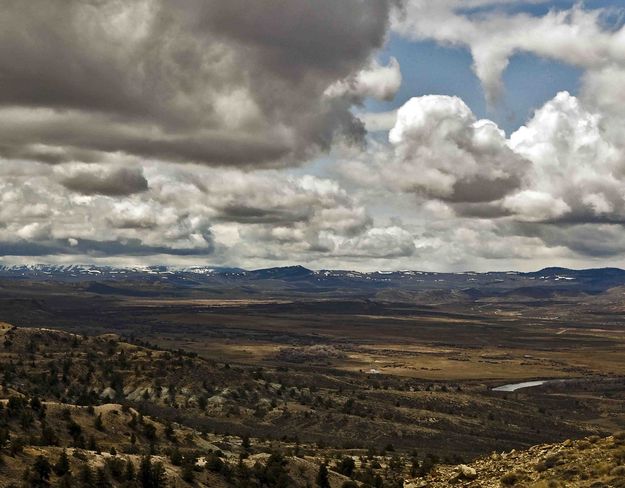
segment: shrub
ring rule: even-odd
[[[355,467],[355,461],[350,457],[344,457],[341,461],[337,468],[340,473],[348,477],[352,477],[354,473]]]
[[[516,483],[520,481],[520,477],[518,473],[516,472],[508,472],[502,476],[500,480],[503,485],[508,486],[512,486],[516,484]]]
[[[350,480],[345,482],[341,485],[341,488],[357,488],[360,486],[355,482]]]
[[[610,475],[613,476],[618,476],[625,477],[625,466],[621,465],[614,468],[610,471]]]

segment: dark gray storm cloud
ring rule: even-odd
[[[309,220],[312,216],[313,211],[312,208],[264,208],[232,204],[219,208],[220,213],[218,217],[221,220],[231,222],[265,224],[288,225],[298,222],[304,222]]]
[[[616,224],[601,224],[583,223],[566,225],[562,223],[542,223],[538,224],[516,223],[513,228],[507,230],[522,235],[540,238],[547,246],[563,246],[580,255],[591,257],[603,258],[621,255],[625,252],[625,238],[622,225]]]
[[[121,196],[144,192],[148,190],[148,183],[141,168],[131,168],[119,167],[97,172],[94,172],[87,168],[80,169],[69,174],[61,180],[61,184],[69,190],[86,195],[94,195]]]
[[[112,240],[96,241],[98,240],[81,239],[72,241],[56,239],[39,242],[20,241],[16,242],[0,242],[0,254],[4,256],[43,256],[66,255],[101,257],[112,256],[147,256],[157,254],[161,254],[177,256],[198,256],[211,255],[214,249],[212,245],[201,248],[176,248],[164,246],[154,246],[143,243],[140,239]]]
[[[110,0],[1,0],[0,17],[0,155],[11,158],[34,159],[49,162],[97,160],[100,153],[120,152],[157,159],[246,166],[286,164],[329,147],[336,137],[361,138],[363,126],[349,111],[353,99],[326,96],[326,88],[367,66],[375,49],[383,45],[393,0],[322,0],[210,1],[188,0],[140,0],[129,2]]]
[[[500,199],[521,186],[521,178],[517,175],[513,175],[503,178],[476,178],[472,180],[464,181],[456,181],[453,187],[453,191],[449,201],[466,203],[471,204],[476,204],[495,201]]]

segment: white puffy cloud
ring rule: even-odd
[[[502,90],[502,75],[509,63],[511,57],[518,52],[528,52],[543,57],[561,61],[590,70],[614,69],[617,65],[619,73],[625,68],[625,26],[613,32],[605,28],[602,22],[602,9],[588,10],[581,5],[577,5],[567,10],[552,9],[544,16],[534,16],[523,13],[509,14],[503,9],[490,8],[507,2],[448,0],[433,2],[426,0],[407,0],[402,15],[398,15],[393,28],[403,35],[416,39],[431,39],[447,44],[466,46],[471,52],[474,62],[474,71],[484,86],[488,101],[495,103]],[[470,15],[466,12],[475,7],[487,7],[478,14]]]
[[[621,23],[609,26],[609,8],[592,9],[581,3],[566,9],[553,8],[543,15],[532,15],[517,9],[508,10],[506,6],[545,2],[511,2],[504,0],[444,0],[438,1],[408,0],[402,15],[396,17],[393,27],[400,35],[419,40],[431,39],[442,44],[467,47],[473,58],[473,67],[484,88],[487,100],[493,105],[503,89],[502,75],[514,54],[523,52],[579,67],[583,73],[578,97],[562,92],[538,109],[528,122],[507,139],[506,145],[518,157],[529,162],[519,174],[520,181],[517,187],[508,189],[499,199],[484,203],[451,204],[457,214],[469,219],[477,217],[496,223],[502,235],[520,233],[540,240],[549,246],[561,245],[580,255],[616,255],[623,252],[620,224],[625,220],[625,146],[621,137],[625,126],[625,99],[622,88],[625,81],[625,26]],[[601,242],[609,234],[612,244]]]
[[[338,82],[329,87],[326,91],[327,97],[339,97],[347,95],[360,99],[368,97],[385,101],[389,101],[393,99],[400,88],[402,83],[402,76],[399,61],[392,56],[389,61],[388,65],[384,66],[379,64],[376,60],[372,61],[371,65],[346,79]]]
[[[370,132],[386,132],[393,128],[395,124],[397,116],[397,110],[391,110],[393,111],[381,112],[366,112],[359,115],[360,120],[364,123],[366,130]]]
[[[506,199],[505,206],[522,214],[528,219],[539,220],[565,216],[569,219],[584,221],[607,219],[621,220],[625,218],[625,152],[614,143],[605,127],[610,123],[601,115],[587,110],[580,100],[563,91],[537,111],[529,122],[510,136],[510,148],[532,162],[524,178],[524,184],[531,192],[523,191]],[[548,214],[541,210],[550,208]]]
[[[116,166],[67,163],[54,166],[42,165],[42,172],[34,175],[10,164],[0,169],[4,177],[0,181],[0,251],[5,255],[30,255],[34,256],[83,255],[100,256],[131,255],[210,256],[214,261],[247,262],[260,259],[308,261],[316,257],[407,255],[414,251],[410,235],[398,227],[377,227],[366,208],[335,181],[308,175],[296,176],[277,171],[256,172],[154,163],[146,165],[137,172],[147,184],[139,191],[120,192],[117,188],[126,188],[123,178],[118,178]]]
[[[469,108],[460,98],[437,95],[430,95],[411,99],[398,110],[395,124],[388,135],[392,150],[381,148],[381,154],[374,157],[373,172],[364,170],[363,163],[353,162],[343,166],[344,171],[363,183],[368,176],[372,182],[382,181],[391,189],[414,193],[429,198],[460,202],[487,202],[499,199],[518,186],[528,163],[508,147],[505,135],[491,120],[477,120]]]
[[[399,226],[389,226],[372,228],[361,234],[348,239],[336,239],[330,236],[324,236],[326,239],[331,240],[336,249],[337,255],[351,257],[387,258],[411,256],[415,253],[416,249],[414,242],[414,237],[411,233]]]
[[[477,120],[463,101],[456,97],[430,95],[412,99],[399,109],[396,123],[389,135],[389,140],[394,147],[395,157],[391,170],[395,175],[397,184],[404,190],[422,191],[428,195],[443,199],[462,201],[489,201],[500,197],[511,188],[519,185],[519,176],[524,169],[525,162],[507,147],[505,135],[493,122],[486,120]]]
[[[532,221],[542,221],[556,219],[568,213],[571,209],[562,199],[554,198],[551,194],[533,190],[523,190],[515,194],[504,198],[502,204],[505,209],[509,210],[523,220]]]
[[[511,218],[529,222],[552,221],[584,222],[625,220],[625,146],[614,138],[613,119],[588,109],[583,101],[565,92],[561,92],[539,109],[527,123],[507,138],[493,121],[477,120],[463,101],[456,97],[433,95],[413,98],[398,110],[395,124],[389,134],[390,147],[373,143],[368,153],[341,163],[341,175],[362,186],[373,187],[382,183],[388,190],[415,194],[427,206],[434,199],[446,202],[460,215],[485,218]]]

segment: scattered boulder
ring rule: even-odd
[[[100,394],[100,398],[103,399],[107,399],[111,400],[115,398],[116,396],[116,391],[111,387],[106,387]]]
[[[477,478],[477,472],[475,468],[465,465],[460,465],[458,468],[460,477],[468,480],[472,480]]]

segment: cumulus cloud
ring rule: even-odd
[[[572,209],[561,199],[555,198],[548,193],[532,190],[524,190],[513,195],[507,196],[503,201],[503,207],[511,211],[523,219],[531,221],[542,221],[556,219],[567,213]]]
[[[373,228],[362,234],[350,239],[334,242],[339,256],[378,258],[387,258],[408,257],[414,255],[416,251],[414,237],[411,233],[399,226],[390,226],[386,227]]]
[[[625,220],[625,152],[616,127],[623,127],[618,118],[598,111],[588,102],[562,91],[536,111],[530,120],[508,138],[492,121],[477,120],[462,100],[452,97],[428,96],[412,99],[398,110],[396,122],[389,135],[391,145],[372,144],[368,153],[343,162],[340,175],[367,190],[374,200],[390,201],[389,195],[395,192],[413,196],[414,219],[423,219],[423,227],[411,230],[416,256],[436,255],[459,266],[471,255],[477,260],[556,259],[567,261],[581,255],[589,259],[620,256],[625,252],[622,224]],[[371,189],[380,187],[381,182],[387,191],[377,196]]]
[[[531,222],[623,222],[625,218],[625,149],[619,139],[615,140],[614,119],[590,110],[582,100],[563,91],[535,112],[531,119],[508,138],[492,121],[476,119],[464,102],[456,97],[434,95],[413,98],[398,110],[395,124],[389,134],[390,147],[374,144],[368,154],[342,163],[342,174],[359,185],[372,187],[382,182],[388,190],[415,194],[425,203],[432,199],[447,202],[459,216],[485,218],[509,218]]]
[[[501,197],[519,184],[519,178],[525,167],[525,162],[507,147],[505,135],[493,122],[486,120],[477,120],[463,101],[456,97],[430,95],[412,99],[399,109],[396,123],[389,135],[389,140],[394,148],[395,160],[390,169],[396,178],[395,183],[404,190],[422,191],[430,196],[453,201],[491,201]]]
[[[397,114],[396,110],[385,112],[366,112],[358,115],[359,117],[365,125],[366,130],[370,132],[382,132],[389,131],[395,124]]]
[[[503,88],[502,75],[509,63],[511,57],[518,52],[527,52],[591,70],[613,69],[616,64],[620,73],[625,66],[625,27],[613,31],[606,29],[602,21],[603,9],[589,10],[580,5],[564,10],[552,9],[544,16],[534,16],[524,13],[509,14],[505,10],[493,8],[509,2],[480,0],[471,2],[460,0],[445,0],[434,2],[426,0],[408,0],[403,11],[403,15],[398,16],[394,24],[395,31],[415,39],[432,39],[442,43],[463,46],[470,49],[474,62],[474,70],[486,90],[487,99],[492,103],[496,102]],[[470,10],[477,7],[482,9],[475,12]]]
[[[621,223],[625,215],[623,194],[624,180],[625,148],[620,135],[625,125],[622,83],[625,78],[625,26],[618,22],[613,28],[609,25],[607,8],[588,9],[581,3],[565,9],[552,8],[544,15],[532,15],[520,9],[506,9],[513,3],[517,7],[529,2],[510,2],[503,0],[443,0],[439,2],[408,0],[401,14],[396,17],[393,26],[396,32],[413,39],[431,39],[446,45],[464,46],[469,49],[474,61],[474,70],[481,82],[489,102],[494,104],[503,89],[502,75],[515,53],[524,52],[576,66],[583,70],[579,97],[563,92],[537,110],[530,120],[507,139],[506,144],[515,155],[529,162],[518,174],[519,184],[486,203],[470,203],[453,206],[458,215],[532,222],[548,222],[552,225],[582,225]],[[439,184],[443,187],[451,181],[440,177]]]
[[[316,268],[325,267],[458,269],[520,266],[531,267],[625,255],[625,144],[621,138],[625,127],[625,27],[607,28],[603,9],[588,10],[582,5],[537,16],[519,11],[519,3],[508,0],[355,0],[283,1],[156,0],[120,1],[37,0],[5,2],[0,16],[0,255],[70,259],[136,256],[143,260],[200,260],[246,266],[300,262]],[[506,65],[520,51],[578,66],[584,71],[578,96],[561,92],[533,114],[525,124],[509,137],[491,120],[479,120],[459,97],[437,95],[417,96],[395,111],[360,115],[365,99],[391,100],[403,84],[399,60],[379,61],[392,13],[394,34],[468,48],[490,104],[496,103]],[[343,145],[344,141],[361,141],[366,131],[390,131],[388,142],[375,135],[364,145]],[[317,159],[306,169],[291,167],[332,149],[331,161]]]
[[[625,217],[625,201],[623,197],[623,189],[625,185],[625,153],[612,141],[603,116],[586,109],[580,100],[563,91],[538,110],[530,121],[510,136],[510,145],[513,150],[533,162],[524,178],[527,189],[508,198],[503,204],[508,208],[513,209],[528,220],[544,220],[562,218],[582,222],[609,220],[622,221]]]
[[[452,202],[488,202],[498,200],[520,186],[522,176],[530,163],[509,148],[505,135],[491,120],[477,120],[469,108],[460,98],[440,95],[430,95],[411,99],[398,110],[395,124],[388,135],[391,146],[390,155],[386,148],[381,148],[373,163],[374,175],[365,170],[362,163],[348,164],[343,167],[345,172],[361,182],[369,176],[372,183],[383,180],[389,188]]]
[[[41,255],[142,256],[157,254],[175,256],[209,256],[213,259],[296,259],[303,262],[318,256],[383,256],[408,255],[414,250],[410,234],[399,226],[378,227],[364,206],[335,181],[310,175],[296,176],[277,171],[254,172],[156,163],[130,170],[109,165],[65,163],[52,167],[41,164],[41,172],[34,176],[10,164],[0,169],[0,251],[5,255],[37,256]]]
[[[520,236],[540,239],[547,246],[559,246],[564,247],[581,256],[603,259],[621,256],[625,253],[625,235],[620,224],[597,223],[582,223],[576,225],[520,224],[516,224],[514,228],[508,229],[509,232],[513,232]]]
[[[249,166],[290,164],[332,144],[335,137],[361,138],[363,125],[350,113],[354,93],[330,101],[324,94],[330,85],[349,78],[360,80],[357,96],[390,96],[394,82],[382,66],[379,74],[365,71],[375,50],[383,44],[393,0],[297,1],[272,0],[263,2],[182,0],[96,1],[35,0],[27,2],[6,1],[0,13],[0,69],[3,75],[0,96],[0,157],[51,162],[101,160],[105,155],[119,151],[146,158],[210,164]],[[388,69],[392,79],[397,67],[392,62]]]
[[[625,27],[613,33],[604,28],[601,19],[602,10],[589,11],[578,5],[568,10],[552,10],[544,16],[538,17],[522,13],[510,15],[496,9],[492,10],[486,9],[479,14],[467,15],[466,8],[473,6],[493,6],[503,2],[481,1],[470,4],[457,0],[446,0],[439,2],[429,2],[425,0],[408,0],[403,16],[397,18],[395,29],[403,34],[416,39],[432,39],[444,43],[467,46],[471,51],[474,63],[474,70],[486,90],[488,100],[494,104],[503,89],[501,78],[511,58],[516,52],[528,52],[585,68],[600,69],[619,63],[622,67],[625,62],[625,50],[622,43],[625,38]]]

